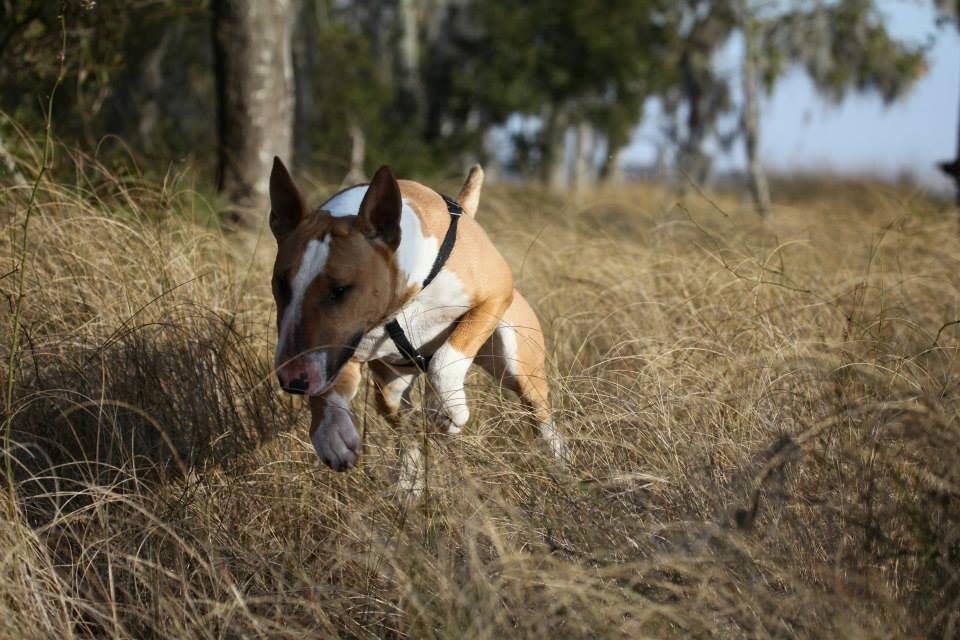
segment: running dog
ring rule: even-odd
[[[551,419],[541,326],[529,303],[515,290],[510,268],[475,219],[484,174],[478,165],[472,168],[455,202],[418,182],[395,179],[388,166],[379,168],[369,185],[357,185],[338,192],[311,211],[283,163],[276,157],[270,178],[270,227],[279,245],[271,284],[277,308],[278,339],[275,365],[280,384],[286,392],[308,395],[311,412],[311,441],[322,460],[336,471],[354,468],[363,446],[349,406],[360,384],[360,363],[368,363],[376,387],[378,408],[393,421],[409,403],[412,386],[420,372],[428,376],[427,408],[447,433],[458,433],[470,417],[463,384],[470,365],[477,364],[518,395],[529,409],[552,454],[564,460],[566,448]]]

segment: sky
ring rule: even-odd
[[[960,106],[960,36],[954,27],[937,28],[931,0],[886,0],[877,3],[890,31],[897,37],[916,44],[933,43],[928,59],[929,69],[908,95],[888,107],[875,95],[850,95],[840,104],[829,103],[816,94],[811,83],[801,70],[795,69],[782,78],[762,105],[760,155],[766,167],[777,172],[812,170],[842,174],[871,174],[891,178],[907,171],[933,189],[947,191],[952,185],[935,166],[935,162],[956,157]],[[646,124],[637,130],[623,156],[625,163],[649,164],[654,160],[656,131],[649,117]],[[717,170],[737,169],[745,166],[741,143],[729,154],[715,158]],[[732,43],[730,49],[718,56],[717,65],[732,72],[736,69],[740,43]]]

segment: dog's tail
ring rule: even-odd
[[[467,177],[457,199],[466,214],[471,217],[475,217],[479,204],[481,190],[484,178],[484,172],[480,165],[476,164],[471,167]]]

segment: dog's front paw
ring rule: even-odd
[[[431,361],[428,374],[430,386],[427,407],[431,420],[444,431],[452,434],[459,433],[468,420],[470,414],[468,409],[464,387],[465,376],[472,362],[472,358],[468,357],[447,344],[437,350]]]
[[[335,402],[330,402],[325,408],[322,421],[313,432],[311,439],[316,452],[323,461],[335,471],[345,471],[354,467],[359,459],[362,448],[362,441],[360,435],[354,425],[349,409]]]
[[[457,391],[449,392],[442,395],[438,392],[431,392],[428,396],[425,407],[429,423],[439,431],[452,435],[460,433],[469,418],[470,413],[467,406],[465,393],[462,388]]]

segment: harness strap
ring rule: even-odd
[[[435,278],[439,274],[453,250],[456,240],[458,221],[464,212],[459,203],[445,195],[440,194],[446,204],[451,217],[449,226],[440,247],[436,258],[428,275],[422,283],[422,289],[427,287]],[[414,366],[421,371],[426,372],[431,356],[424,357],[416,347],[410,342],[396,318],[385,324],[385,329],[400,353]]]

